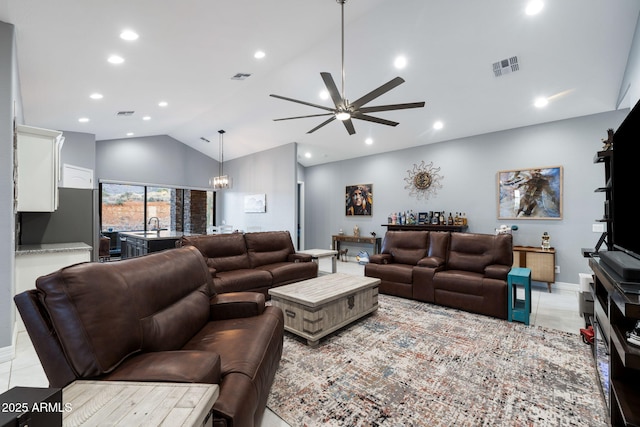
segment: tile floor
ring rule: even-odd
[[[534,282],[532,290],[532,303],[531,324],[565,331],[578,334],[580,328],[584,327],[584,321],[578,313],[578,295],[577,291],[562,290],[552,286],[553,293],[547,293],[546,284]],[[16,386],[46,387],[48,383],[30,340],[26,332],[20,332],[17,337],[16,356],[12,361],[0,363],[0,393]],[[337,262],[338,272],[357,275],[363,275],[364,267],[354,262]],[[290,427],[272,412],[267,409],[261,427]],[[320,270],[325,271],[330,270],[329,259],[320,259]]]

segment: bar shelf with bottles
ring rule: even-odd
[[[388,223],[382,225],[392,231],[414,231],[418,230],[463,232],[467,230],[468,226],[468,221],[466,213],[458,212],[455,213],[449,212],[448,215],[443,211],[433,211],[416,213],[412,210],[393,213],[388,216]]]

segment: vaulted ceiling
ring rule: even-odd
[[[134,0],[87,1],[83,0],[0,0],[0,20],[16,25],[19,74],[25,123],[33,126],[91,133],[99,140],[166,134],[216,159],[218,158],[218,129],[225,129],[225,161],[292,142],[300,143],[300,163],[306,166],[612,110],[619,106],[622,81],[640,9],[638,0],[546,0],[541,13],[531,16],[524,12],[529,0],[385,0],[348,0],[345,6],[345,95],[352,101],[397,76],[407,81],[374,101],[370,105],[425,101],[425,108],[371,114],[400,123],[396,128],[354,119],[356,134],[350,136],[337,120],[311,134],[306,133],[327,118],[272,121],[277,118],[323,113],[315,108],[269,97],[272,93],[331,107],[331,100],[319,98],[324,85],[319,72],[330,72],[340,86],[341,62],[340,5],[334,0],[236,0],[232,1],[188,0],[176,1]],[[496,78],[493,63],[517,56],[519,70]],[[140,35],[136,41],[121,40],[120,33],[129,28]],[[125,60],[117,66],[106,61],[108,56],[118,54]],[[401,55],[408,61],[403,69],[394,68],[394,60]],[[534,101],[541,96],[550,102],[545,108],[535,108]],[[264,59],[253,58],[258,49],[265,53]],[[90,99],[92,93],[102,93],[103,99]],[[251,75],[244,79],[233,79],[237,73]],[[444,123],[442,129],[433,129],[436,121]],[[128,110],[132,115],[117,115]]]

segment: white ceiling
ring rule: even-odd
[[[180,1],[132,0],[89,1],[85,0],[0,0],[0,20],[16,25],[19,74],[25,123],[34,126],[95,134],[97,140],[126,138],[126,132],[134,132],[136,137],[165,134],[218,159],[218,129],[224,129],[225,161],[292,142],[299,142],[300,163],[307,166],[479,134],[613,110],[617,107],[621,84],[640,9],[639,0],[546,0],[541,14],[528,17],[524,12],[527,0],[349,0],[345,6],[345,40],[346,98],[354,100],[398,75],[407,81],[368,105],[426,101],[425,108],[371,114],[401,123],[395,128],[354,119],[357,133],[351,137],[337,120],[310,135],[305,133],[326,119],[314,118],[274,122],[276,118],[322,113],[319,109],[268,97],[272,93],[331,107],[331,100],[321,100],[318,95],[324,88],[319,72],[330,72],[340,87],[340,7],[336,0],[184,0]],[[494,77],[492,63],[517,55],[521,70],[499,78]],[[118,38],[123,29],[134,29],[141,37],[133,43]],[[408,57],[408,67],[396,71],[392,62],[399,53]],[[545,110],[533,107],[535,97],[552,97]],[[107,63],[106,57],[117,52],[126,61],[118,66]],[[253,74],[243,82],[230,79],[238,72]],[[134,110],[132,117],[116,117],[117,111]],[[252,57],[258,48],[267,53],[260,61]],[[445,123],[439,132],[431,127],[437,119]],[[105,96],[99,101],[88,98],[95,91]],[[168,108],[157,107],[161,99],[169,103]],[[363,142],[367,136],[375,140],[371,146]],[[78,123],[80,117],[90,118],[89,123]]]

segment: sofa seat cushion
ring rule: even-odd
[[[278,308],[271,306],[267,306],[262,316],[221,320],[210,322],[184,346],[183,350],[195,350],[220,354],[221,368],[221,379],[232,373],[242,373],[257,382],[264,381],[263,373],[278,365],[282,349],[284,324],[282,311]]]
[[[216,275],[213,279],[213,283],[216,293],[237,292],[246,291],[271,285],[272,281],[272,275],[267,271],[262,271],[255,269],[240,269],[229,271],[217,272]]]
[[[277,263],[265,265],[257,267],[256,270],[261,271],[266,271],[270,273],[272,277],[272,285],[277,286],[317,277],[318,265],[313,262],[300,262],[296,263],[288,262],[281,262]]]
[[[460,270],[448,270],[438,272],[434,276],[433,282],[435,290],[445,290],[465,294],[483,296],[483,274]]]
[[[220,372],[221,368],[219,355],[212,352],[176,350],[178,351],[166,351],[137,354],[123,362],[116,370],[102,379],[113,381],[142,381],[175,382],[197,383],[216,384],[220,382]]]
[[[369,263],[365,267],[365,276],[370,277],[378,278],[383,281],[412,284],[413,276],[413,266],[406,264],[395,264],[395,263],[383,265]]]

